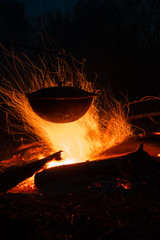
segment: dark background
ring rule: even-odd
[[[55,50],[65,49],[67,54],[71,54],[78,60],[86,59],[85,70],[89,80],[94,80],[97,73],[97,85],[106,88],[110,87],[115,97],[122,98],[124,94],[130,100],[138,99],[143,96],[150,95],[158,96],[160,93],[159,84],[160,68],[160,1],[156,0],[106,0],[47,1],[45,6],[43,1],[27,1],[23,0],[11,1],[0,0],[0,41],[10,41],[17,43],[30,45],[42,48],[44,46],[50,49]],[[18,48],[15,50],[27,53],[31,59],[35,60],[39,52],[27,49]],[[2,52],[0,52],[2,62]]]

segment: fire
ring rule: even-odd
[[[74,164],[75,162],[75,160],[73,159],[66,159],[62,161],[52,161],[46,164],[46,168],[49,168],[59,166],[70,164]]]
[[[65,152],[65,160],[61,162],[48,163],[48,167],[55,165],[72,163],[95,159],[96,156],[107,149],[119,143],[123,142],[126,138],[132,134],[131,126],[128,122],[122,107],[121,104],[115,101],[112,102],[106,101],[106,109],[101,107],[102,106],[101,102],[97,99],[94,100],[88,112],[80,119],[74,122],[62,124],[57,124],[45,121],[35,114],[31,107],[26,96],[26,93],[35,91],[43,88],[45,77],[45,87],[56,86],[56,77],[61,81],[65,80],[65,85],[70,86],[74,86],[74,82],[78,83],[78,86],[83,89],[88,91],[95,90],[90,81],[87,81],[83,69],[79,70],[72,70],[67,63],[63,62],[63,68],[61,65],[59,59],[57,59],[57,64],[54,65],[52,71],[45,71],[47,65],[41,60],[43,69],[36,66],[26,57],[26,62],[24,62],[14,54],[12,53],[13,64],[9,66],[12,69],[7,69],[8,75],[1,75],[1,79],[3,84],[0,88],[1,97],[9,108],[5,109],[7,115],[15,118],[21,124],[14,124],[14,122],[10,122],[9,116],[7,120],[9,128],[14,127],[14,131],[29,132],[30,134],[35,136],[46,145],[47,145],[50,150],[54,152],[61,150]]]

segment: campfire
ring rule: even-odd
[[[1,106],[6,113],[7,118],[8,131],[16,133],[17,131],[27,133],[35,139],[28,149],[24,146],[10,160],[2,161],[3,169],[7,168],[7,164],[14,165],[21,165],[25,162],[27,166],[31,165],[35,171],[31,172],[32,177],[22,182],[15,188],[11,190],[17,192],[26,191],[28,192],[36,189],[34,183],[34,173],[43,169],[51,168],[62,165],[77,166],[77,163],[81,163],[84,166],[91,166],[87,163],[105,158],[102,153],[118,144],[122,143],[128,138],[132,136],[133,132],[129,123],[124,109],[120,103],[110,97],[106,97],[106,93],[95,88],[91,82],[87,80],[83,70],[84,67],[83,62],[78,64],[82,67],[78,69],[74,62],[74,69],[69,66],[67,62],[56,57],[56,64],[51,65],[51,69],[48,70],[47,63],[41,58],[41,64],[42,68],[35,66],[25,55],[25,61],[22,61],[13,51],[11,56],[13,60],[12,65],[10,63],[10,69],[7,69],[7,73],[1,75],[3,84],[0,88],[1,96],[5,104]],[[38,91],[40,89],[57,86],[57,78],[59,82],[64,82],[65,86],[73,87],[77,86],[81,89],[86,91],[98,93],[99,96],[94,97],[93,101],[89,109],[83,117],[75,121],[67,123],[55,123],[47,121],[42,118],[35,113],[29,102],[26,94]],[[5,55],[10,55],[7,51]]]

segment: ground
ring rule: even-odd
[[[140,190],[123,192],[125,191],[112,192],[104,194],[97,193],[73,194],[51,196],[15,194],[7,194],[0,197],[0,224],[1,228],[0,239],[10,239],[14,240],[25,239],[43,239],[47,240],[58,239],[109,239],[114,239],[143,240],[141,239],[150,240],[159,239],[160,233],[159,223],[160,221],[160,208],[159,204],[160,198],[160,191],[156,189],[142,189]]]

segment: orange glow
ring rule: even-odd
[[[7,192],[12,193],[20,193],[18,192],[25,193],[31,193],[29,194],[34,193],[36,193],[37,190],[35,185],[34,182],[34,174],[33,176],[27,179],[20,183],[16,186]]]
[[[116,187],[119,188],[123,187],[123,188],[127,190],[132,188],[132,184],[131,183],[127,181],[123,181],[123,183],[118,177],[117,180],[118,182]]]
[[[160,157],[160,153],[156,155],[158,156],[156,157]]]
[[[154,132],[155,135],[160,135],[160,132]]]
[[[51,161],[46,164],[46,168],[49,168],[59,166],[70,164],[76,163],[75,162],[75,160],[69,159],[64,159],[66,160],[58,161]]]
[[[14,127],[14,131],[27,132],[31,135],[35,136],[48,147],[50,152],[56,152],[61,150],[65,152],[65,156],[64,161],[56,162],[54,161],[48,164],[47,167],[56,166],[89,160],[93,160],[102,152],[117,144],[122,142],[132,134],[131,126],[128,122],[120,102],[105,99],[104,107],[102,109],[102,104],[96,96],[88,112],[80,119],[74,122],[62,124],[59,124],[48,122],[40,118],[32,109],[25,94],[29,92],[33,92],[42,88],[43,86],[45,71],[33,65],[27,56],[25,63],[15,55],[12,52],[13,61],[13,65],[10,65],[10,69],[8,69],[9,77],[13,77],[11,82],[6,75],[1,75],[3,86],[0,86],[0,90],[1,96],[9,109],[4,109],[7,113],[7,121],[9,128],[9,132]],[[65,78],[65,86],[74,86],[74,82],[78,83],[79,87],[85,90],[90,91],[96,90],[89,81],[86,80],[86,77],[82,70],[76,70],[76,80],[75,77],[75,68],[73,71],[64,61],[62,69],[58,60],[57,66],[53,66],[52,75],[48,72],[45,77],[45,87],[51,87],[56,86],[56,82],[54,78],[58,77],[59,81],[63,81]],[[15,125],[13,121],[11,122],[9,117],[10,115],[22,123]],[[41,60],[43,68],[46,69],[47,63],[45,63]],[[23,69],[23,77],[21,73],[19,69]]]

